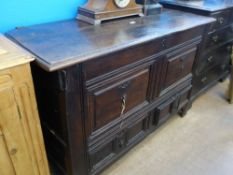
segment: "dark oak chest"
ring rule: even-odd
[[[192,76],[192,68],[195,61],[196,51],[199,46],[206,25],[214,21],[213,19],[175,11],[167,11],[160,15],[141,18],[133,18],[105,24],[95,27],[74,20],[42,25],[17,30],[7,33],[9,37],[37,56],[37,64],[33,64],[32,68],[38,103],[48,155],[52,162],[59,170],[60,174],[73,174],[78,175],[96,174],[109,165],[154,130],[173,114],[178,113],[184,114],[189,107]],[[135,25],[130,25],[133,19]]]
[[[161,3],[167,8],[175,9],[197,14],[212,17],[216,19],[216,22],[212,23],[211,25],[207,26],[204,33],[202,42],[198,50],[197,57],[193,70],[193,85],[192,98],[194,98],[214,85],[220,80],[224,79],[230,72],[230,61],[232,49],[233,33],[233,3],[231,0],[221,1],[223,0],[212,1],[206,0],[193,2],[177,0],[161,0]]]

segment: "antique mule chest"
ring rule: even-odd
[[[58,169],[60,174],[86,175],[98,173],[122,155],[165,121],[170,116],[178,112],[182,115],[188,110],[192,77],[192,68],[195,61],[196,51],[201,41],[204,30],[214,19],[187,13],[170,10],[159,15],[140,18],[136,17],[105,23],[95,26],[73,20],[63,21],[18,29],[8,33],[8,37],[28,50],[35,55],[37,64],[32,64],[33,74],[42,125],[48,154],[52,164]]]
[[[165,6],[163,7],[170,8],[180,10],[197,14],[212,17],[216,19],[216,22],[209,26],[205,31],[203,36],[203,40],[198,50],[197,57],[197,61],[194,66],[193,73],[193,84],[192,99],[193,99],[214,85],[220,80],[224,79],[230,72],[230,61],[232,49],[233,33],[233,0],[213,0],[193,1],[171,0],[161,0],[160,2]]]

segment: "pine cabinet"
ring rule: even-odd
[[[0,112],[0,175],[48,175],[49,173],[48,165],[44,145],[38,113],[37,108],[29,63],[33,60],[33,57],[4,37],[0,35]]]

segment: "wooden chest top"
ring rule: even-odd
[[[178,32],[183,31],[215,21],[214,19],[187,13],[170,10],[168,11],[164,11],[161,15],[144,17],[130,18],[112,22],[108,22],[97,26],[93,26],[76,20],[70,20],[52,23],[17,29],[8,33],[8,37],[14,40],[22,46],[33,53],[37,57],[36,60],[39,65],[48,71],[54,71],[74,64],[79,63],[101,56],[132,46]]]

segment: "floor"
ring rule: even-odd
[[[230,105],[226,100],[225,94],[229,82],[227,79],[224,83],[220,83],[214,87],[207,93],[197,99],[194,103],[191,109],[183,119],[177,116],[172,118],[165,124],[139,144],[136,146],[114,164],[103,172],[101,175],[233,175],[233,105]]]

